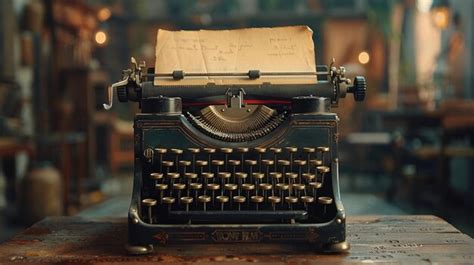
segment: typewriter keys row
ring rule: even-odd
[[[186,212],[195,211],[208,211],[208,204],[216,202],[219,206],[219,211],[224,211],[227,205],[234,210],[232,204],[236,205],[236,210],[241,211],[243,203],[252,204],[256,212],[260,211],[259,207],[266,201],[264,196],[255,195],[248,198],[244,196],[230,196],[222,195],[216,196],[213,201],[213,197],[206,195],[202,195],[195,197],[185,196],[178,199],[173,197],[163,197],[161,203],[167,207],[167,212],[170,213],[174,204],[181,205],[180,209]],[[268,196],[268,201],[271,205],[271,211],[276,211],[276,206],[282,202],[287,205],[289,210],[293,210],[294,205],[302,202],[307,212],[310,204],[317,203],[321,204],[323,208],[323,215],[326,215],[327,211],[327,207],[333,203],[333,199],[330,197],[318,197],[316,201],[315,197],[304,195],[306,196],[287,196],[283,197],[275,196]],[[146,210],[146,214],[145,221],[151,224],[155,221],[153,215],[153,211],[157,204],[157,200],[150,198],[142,199],[142,205]],[[191,210],[191,204],[200,204],[195,208]]]

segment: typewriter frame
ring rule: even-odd
[[[336,213],[333,219],[324,223],[266,224],[183,224],[176,225],[172,224],[149,224],[140,218],[140,211],[142,170],[144,143],[144,135],[147,130],[154,130],[166,128],[186,136],[187,140],[196,145],[202,145],[218,147],[225,147],[246,146],[241,143],[227,143],[212,138],[204,134],[192,126],[183,114],[155,114],[141,113],[136,115],[134,126],[135,158],[135,166],[132,198],[128,216],[129,222],[129,242],[127,246],[128,252],[132,254],[145,254],[153,251],[153,245],[158,244],[191,243],[255,243],[259,242],[272,243],[312,244],[315,250],[327,252],[342,252],[349,249],[349,245],[346,240],[346,231],[345,226],[346,218],[344,208],[340,199],[337,148],[338,135],[337,130],[338,117],[336,113],[307,114],[291,114],[287,122],[291,123],[291,126],[282,126],[270,134],[279,135],[275,137],[265,137],[252,142],[252,145],[263,146],[270,144],[266,139],[274,139],[272,144],[284,140],[283,136],[292,130],[317,127],[328,131],[328,142],[333,144],[330,147],[331,174],[326,177],[331,179],[334,202]],[[205,139],[200,143],[198,139]]]

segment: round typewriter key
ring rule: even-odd
[[[287,172],[289,173],[285,173],[285,176],[287,180],[288,178],[288,183],[291,184],[295,182],[295,178],[296,179],[298,178],[298,174],[291,172]]]
[[[190,183],[189,186],[190,189],[193,190],[194,190],[194,195],[196,203],[197,203],[198,191],[199,190],[202,188],[202,184],[200,183]]]
[[[298,165],[298,174],[299,182],[301,182],[302,168],[305,164],[306,166],[306,160],[294,160],[293,164],[294,163],[297,167]]]
[[[180,200],[181,203],[184,204],[185,204],[185,209],[187,213],[189,210],[189,203],[190,205],[193,201],[193,198],[191,197],[181,197]]]
[[[255,185],[254,184],[244,183],[246,184],[242,184],[242,190],[246,191],[247,202],[249,203],[250,202],[249,198],[250,200],[250,191],[255,189]]]
[[[269,173],[272,180],[272,184],[279,183],[279,179],[283,178],[282,177],[282,173],[278,172],[271,172]]]
[[[228,191],[229,195],[229,198],[232,198],[232,195],[233,191],[237,189],[237,185],[235,184],[225,184],[224,187],[224,189]],[[231,208],[232,206],[232,200],[231,202]]]
[[[171,168],[174,164],[174,162],[170,161],[162,161],[161,164],[163,166],[166,168],[166,172],[167,174],[170,170],[170,166]]]
[[[307,154],[307,158],[306,162],[307,166],[307,173],[310,173],[310,168],[311,154],[315,153],[316,152],[316,148],[312,147],[304,147],[303,150],[303,152]]]
[[[218,174],[218,178],[222,179],[221,180],[221,196],[223,193],[224,186],[227,182],[227,181],[231,176],[232,175],[228,172],[219,172]]]
[[[267,197],[267,191],[272,189],[273,186],[271,184],[267,183],[261,183],[258,185],[259,189],[261,189],[263,192],[263,196],[265,200]]]
[[[158,180],[162,180],[163,178],[163,174],[161,173],[151,173],[150,176],[151,179],[155,180],[155,184],[159,183],[158,182]]]
[[[255,196],[251,196],[251,202],[255,203],[256,205],[256,211],[260,210],[259,209],[259,204],[263,202],[264,201],[264,197],[256,195]]]
[[[298,150],[298,148],[296,147],[285,147],[285,148],[289,154],[290,158],[289,160],[290,162],[290,171],[293,171],[293,158],[294,152],[295,154]]]
[[[285,202],[288,203],[290,211],[291,210],[293,209],[293,204],[296,204],[298,202],[298,198],[293,196],[288,196],[286,197],[285,198]]]
[[[220,152],[223,153],[224,153],[225,159],[224,158],[225,166],[225,170],[228,171],[228,155],[232,153],[233,151],[233,149],[231,148],[220,148]]]
[[[276,189],[280,191],[279,192],[280,197],[284,197],[285,194],[284,194],[286,190],[289,190],[289,185],[284,183],[279,183],[275,185]],[[283,205],[283,200],[282,203]]]
[[[235,175],[238,181],[238,185],[241,187],[247,177],[247,173],[241,172],[236,172]],[[237,191],[239,192],[238,195],[240,195],[240,189]]]
[[[260,182],[261,184],[263,177],[264,179],[264,175],[263,173],[255,172],[256,173],[252,173],[252,176],[255,181],[255,184],[257,187]],[[256,195],[258,195],[257,193]]]
[[[254,150],[258,153],[258,157],[259,171],[262,172],[262,155],[266,152],[266,148],[262,147],[255,147]]]
[[[319,166],[318,165],[317,170],[321,175],[321,182],[322,186],[324,184],[325,174],[329,172],[330,170],[330,168],[326,166]]]
[[[220,148],[220,152],[224,153],[229,154],[233,152],[233,149],[231,148]]]
[[[282,148],[275,147],[271,147],[273,148],[270,148],[270,151],[274,153],[274,171],[277,171],[277,155],[281,153],[282,152]]]
[[[229,197],[221,195],[222,196],[217,196],[216,199],[221,205],[221,211],[225,210],[224,209],[224,204],[228,202],[229,201]]]
[[[160,194],[160,204],[163,197],[164,192],[167,188],[168,190],[168,186],[167,184],[159,183],[160,184],[155,184],[155,189],[158,190],[159,190]]]
[[[240,159],[241,163],[240,165],[241,167],[241,171],[244,171],[244,154],[248,152],[249,150],[249,148],[245,147],[240,147],[236,148],[237,152],[241,153],[241,161]]]
[[[237,152],[242,153],[247,153],[249,150],[249,148],[245,147],[240,147],[236,148]]]
[[[178,166],[179,157],[182,153],[183,155],[183,150],[174,148],[175,149],[170,149],[170,152],[174,154],[175,154],[175,165]]]
[[[205,179],[204,180],[205,185],[207,186],[207,185],[209,181],[207,180],[214,178],[214,173],[208,172],[202,172],[201,174],[201,178]]]
[[[193,172],[196,172],[195,168],[196,164],[195,162],[196,160],[196,155],[200,153],[200,149],[198,148],[188,148],[187,150],[192,154],[192,158]]]
[[[232,169],[233,180],[235,183],[235,178],[236,166],[240,165],[240,161],[238,160],[229,160],[227,161],[228,165],[232,166],[232,168],[233,170]]]
[[[157,202],[156,200],[151,198],[147,198],[142,200],[142,204],[146,207],[147,207],[148,211],[148,221],[151,225],[153,223],[152,208],[154,206],[158,203]]]
[[[211,165],[212,153],[213,155],[216,151],[216,149],[214,148],[203,148],[204,153],[207,153],[208,155],[208,171],[211,171]]]
[[[316,198],[317,194],[317,190],[321,188],[322,187],[322,183],[318,182],[310,182],[309,185],[311,187],[313,195],[312,193],[312,195]]]
[[[222,160],[213,160],[212,159],[211,164],[216,167],[216,172],[219,173],[220,166],[224,165],[224,161]]]
[[[245,164],[248,165],[252,166],[257,165],[257,161],[255,160],[245,160]]]
[[[198,166],[200,169],[201,175],[204,170],[204,167],[208,165],[208,161],[202,160],[196,160],[193,166],[193,171],[196,172],[195,170],[195,166]],[[209,169],[210,171],[210,167],[209,165]]]
[[[218,184],[211,183],[206,185],[206,190],[210,190],[212,193],[212,198],[215,198],[215,191],[220,189],[220,185]],[[214,206],[214,199],[213,201],[212,200]]]
[[[201,203],[203,203],[203,210],[206,211],[206,204],[210,202],[211,201],[211,197],[206,195],[202,195],[198,197],[198,201]]]
[[[163,148],[154,148],[155,152],[159,154],[160,160],[159,159],[160,172],[163,172],[162,167],[163,158],[163,154],[167,153],[167,149]]]
[[[306,209],[307,212],[308,210],[308,205],[309,203],[313,203],[314,201],[314,197],[310,196],[302,196],[301,199],[302,203],[303,201],[304,206]]]
[[[234,196],[233,199],[233,201],[237,203],[238,205],[238,211],[242,210],[241,209],[241,204],[245,202],[246,201],[246,197],[242,196]]]
[[[276,154],[279,153],[283,152],[282,151],[282,148],[274,147],[270,148],[269,150]]]
[[[285,176],[286,166],[287,168],[290,164],[291,163],[287,160],[278,160],[277,162],[280,167],[281,167],[281,171],[283,175],[284,176]]]
[[[180,160],[179,162],[179,166],[183,167],[183,174],[186,173],[186,167],[187,167],[191,165],[191,161],[185,160]]]
[[[178,198],[182,197],[181,196],[181,191],[185,189],[186,188],[186,184],[180,183],[177,183],[173,184],[172,188],[173,190],[177,190],[178,194]]]
[[[266,168],[267,182],[270,182],[269,171],[269,167],[272,165],[274,165],[274,161],[272,160],[265,159],[261,161],[262,163]]]
[[[319,197],[318,199],[318,203],[323,204],[324,206],[323,214],[326,215],[327,209],[327,205],[329,205],[333,203],[333,199],[330,197]]]
[[[276,196],[270,196],[269,195],[268,200],[272,205],[273,211],[277,210],[276,209],[276,204],[280,203],[281,199],[280,197]]]
[[[309,183],[315,179],[315,174],[309,173],[303,173],[302,175],[306,182],[307,183]]]
[[[180,175],[179,173],[171,172],[169,173],[167,173],[166,176],[170,181],[171,187],[174,184],[175,180],[175,179],[179,179]]]
[[[165,204],[169,205],[168,206],[168,212],[172,211],[171,210],[171,207],[174,202],[175,202],[175,198],[173,197],[163,197],[162,199],[162,203]]]
[[[305,185],[300,183],[296,183],[294,184],[293,184],[291,188],[296,191],[296,197],[300,197],[300,193],[301,191],[305,191]]]
[[[184,175],[187,180],[189,181],[187,181],[188,183],[188,187],[189,185],[192,181],[192,180],[197,179],[198,175],[195,173],[185,173],[185,175]]]
[[[325,153],[329,152],[330,150],[330,148],[328,147],[323,146],[321,147],[317,147],[317,150],[320,154],[321,160],[324,165],[325,157]]]

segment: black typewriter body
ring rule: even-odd
[[[136,115],[134,123],[135,159],[133,193],[128,215],[129,231],[128,251],[132,254],[144,254],[153,250],[153,245],[162,244],[197,243],[284,243],[313,245],[315,250],[331,252],[342,252],[350,249],[346,239],[346,216],[339,192],[339,163],[337,151],[338,139],[338,116],[330,110],[346,92],[353,93],[356,100],[363,100],[366,88],[364,77],[356,77],[353,84],[344,77],[343,68],[318,66],[318,83],[310,87],[302,87],[293,91],[291,85],[278,88],[268,95],[261,95],[261,90],[251,87],[222,87],[211,84],[212,88],[202,92],[203,97],[199,98],[186,92],[186,88],[172,92],[166,87],[157,87],[141,73],[140,67],[136,66],[116,87],[120,101],[139,101],[143,112]],[[172,78],[183,78],[183,73],[173,73]],[[311,88],[311,93],[301,92]],[[138,74],[141,78],[132,78]]]

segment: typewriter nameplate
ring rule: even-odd
[[[211,234],[213,241],[226,243],[227,242],[259,242],[264,234],[259,231],[260,230],[231,230],[228,229],[224,230],[216,230]]]

